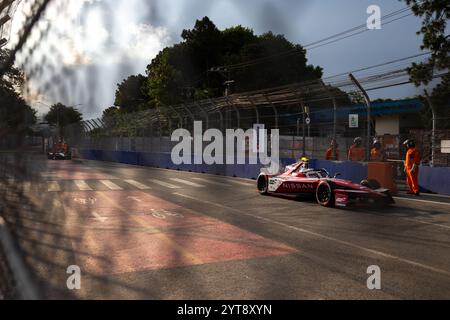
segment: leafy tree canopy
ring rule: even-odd
[[[123,111],[128,112],[132,112],[137,111],[143,107],[148,99],[148,95],[142,90],[146,81],[146,77],[140,74],[138,75],[133,75],[122,81],[122,83],[118,84],[115,96],[115,100],[114,105],[120,107]]]
[[[409,71],[412,80],[418,86],[422,84],[428,84],[436,74],[445,74],[442,78],[441,83],[436,86],[432,93],[432,100],[438,108],[439,113],[448,115],[450,108],[449,102],[450,100],[450,76],[448,72],[450,69],[450,35],[446,34],[447,30],[448,22],[450,18],[450,2],[445,0],[404,0],[410,6],[415,15],[422,18],[422,27],[417,33],[423,35],[423,44],[420,49],[431,51],[431,56],[426,62],[420,63],[413,63]]]
[[[58,103],[51,106],[50,111],[45,115],[44,120],[48,122],[51,125],[55,126],[59,126],[60,133],[64,131],[62,130],[69,125],[72,124],[78,123],[82,121],[82,114],[74,107],[65,106],[63,103]]]
[[[259,36],[254,34],[253,30],[241,26],[237,26],[220,31],[208,17],[196,21],[192,29],[183,31],[181,35],[183,41],[161,51],[147,67],[145,82],[142,76],[131,76],[118,86],[116,94],[116,105],[124,111],[146,108],[152,108],[200,99],[223,96],[227,80],[235,80],[231,91],[236,93],[267,88],[291,83],[316,79],[321,79],[323,69],[307,64],[306,51],[299,45],[291,43],[283,35],[276,35],[270,32]],[[245,68],[227,68],[233,64],[245,64]],[[270,59],[263,63],[251,63],[256,59],[266,58]],[[216,66],[225,66],[217,70]],[[143,100],[147,102],[138,103]]]
[[[12,133],[24,135],[28,132],[30,127],[35,124],[37,120],[36,115],[36,111],[29,106],[21,96],[20,89],[24,83],[25,79],[22,71],[15,67],[9,67],[0,79],[0,136],[5,134]],[[9,56],[9,50],[0,50],[0,64],[2,66]]]

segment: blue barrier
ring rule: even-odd
[[[171,160],[171,153],[151,153],[133,152],[90,150],[80,150],[80,155],[85,159],[91,160],[115,162],[128,164],[164,168],[176,170],[195,172],[252,179],[256,179],[260,173],[261,165],[243,164],[230,165],[226,164],[222,165],[190,164],[175,165]],[[358,183],[362,180],[367,179],[368,173],[368,168],[367,163],[363,163],[346,161],[341,162],[337,161],[315,160],[310,160],[310,166],[314,168],[325,168],[333,175],[340,173],[340,178],[352,181]],[[441,168],[421,167],[419,178],[419,183],[422,190],[428,190],[437,193],[450,195],[450,168]],[[294,163],[297,160],[286,158],[280,159],[281,167]]]
[[[176,165],[172,162],[170,153],[152,153],[136,152],[114,151],[90,150],[81,150],[80,153],[84,159],[92,160],[114,162],[135,165],[148,166],[176,170],[187,171],[245,178],[252,179],[256,179],[260,172],[262,165],[258,164],[238,164],[230,165],[226,164],[222,165],[190,164],[186,164]],[[322,168],[326,168],[331,174],[340,173],[342,178],[357,182],[361,181],[367,177],[367,165],[359,163],[347,162],[339,162],[316,160],[311,160],[311,167]],[[294,163],[297,160],[284,158],[279,160],[281,167]],[[191,160],[195,159],[192,155]]]
[[[450,195],[450,167],[429,167],[421,166],[419,173],[419,184],[422,189],[429,190],[433,192],[441,194]]]
[[[356,162],[346,161],[338,161],[316,160],[312,160],[310,163],[311,167],[318,168],[325,168],[333,176],[339,173],[340,174],[339,178],[349,180],[356,183],[360,183],[362,180],[367,179],[368,175],[368,167],[367,163]]]

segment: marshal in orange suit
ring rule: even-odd
[[[415,141],[410,139],[405,141],[404,144],[406,146],[407,150],[406,158],[405,163],[405,170],[407,181],[408,186],[410,191],[408,192],[409,194],[420,195],[418,179],[419,173],[419,167],[421,160],[421,156],[419,152],[416,147]]]

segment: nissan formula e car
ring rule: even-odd
[[[70,152],[49,152],[47,155],[49,160],[71,160],[71,156]]]
[[[54,143],[51,149],[47,154],[48,159],[51,160],[71,160],[71,153],[69,147],[66,143],[62,142],[58,142],[60,143]]]
[[[318,203],[323,206],[328,207],[342,207],[372,205],[389,205],[395,203],[388,189],[382,189],[376,180],[363,181],[360,185],[350,181],[330,176],[326,169],[312,169],[308,168],[308,163],[301,161],[290,166],[287,166],[284,173],[277,175],[270,175],[266,173],[261,173],[257,180],[257,187],[260,193],[264,195],[269,194],[303,196],[315,196]]]

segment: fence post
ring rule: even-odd
[[[240,113],[238,109],[229,97],[228,95],[227,97],[225,97],[227,104],[232,107],[235,111],[237,116],[237,128],[240,128],[240,121],[241,123]]]
[[[263,94],[264,97],[271,106],[274,112],[275,118],[275,129],[278,129],[279,127],[278,118],[279,118],[277,109],[276,108],[273,104],[272,102],[267,95]]]
[[[432,123],[431,142],[431,154],[430,167],[434,167],[435,151],[436,147],[435,142],[436,144],[436,139],[435,135],[436,129],[436,110],[432,101],[426,89],[425,91],[424,89],[425,97],[430,107],[432,114]]]
[[[364,96],[366,102],[367,108],[367,133],[366,152],[366,156],[367,162],[370,158],[370,156],[371,140],[370,142],[371,136],[371,104],[369,95],[367,93],[357,79],[350,72],[349,76],[352,81],[359,89]]]

